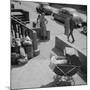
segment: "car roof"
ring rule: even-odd
[[[61,8],[61,12],[63,10],[68,12],[72,15],[77,18],[77,17],[81,17],[79,15],[79,13],[76,9],[68,7],[63,7],[65,8]]]
[[[77,12],[77,10],[73,8],[67,7],[65,7],[60,9],[65,10],[69,12]]]
[[[68,7],[64,7],[64,8],[61,9],[64,10],[65,10],[72,14],[75,18],[80,18],[85,22],[86,22],[87,16],[86,15],[79,12],[75,9],[73,8]]]

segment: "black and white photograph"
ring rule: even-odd
[[[75,4],[58,3],[48,2],[33,1],[19,0],[11,0],[10,3],[10,54],[10,60],[10,90],[27,89],[42,88],[59,87],[74,86],[87,85],[87,34],[87,5]]]

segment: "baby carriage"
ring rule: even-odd
[[[80,63],[81,65],[79,58],[75,55],[67,56],[66,54],[66,56],[62,58],[62,56],[58,57],[56,57],[56,61],[58,61],[59,59],[59,63],[55,64],[54,63],[54,67],[53,71],[54,71],[56,75],[55,80],[55,85],[53,86],[74,86],[75,85],[75,81],[74,81],[73,77],[80,69]],[[54,57],[56,56],[52,56],[51,59]],[[62,63],[60,63],[60,60],[61,60]],[[67,59],[67,63],[66,61]]]
[[[74,86],[75,84],[75,82],[72,76],[77,73],[77,72],[80,67],[81,66],[68,65],[62,65],[58,64],[58,66],[57,64],[54,70],[54,71],[57,75],[56,79],[55,77],[56,86]]]

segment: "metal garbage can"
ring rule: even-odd
[[[27,55],[28,59],[31,59],[33,56],[33,50],[32,41],[28,38],[30,37],[26,37],[24,41],[23,42],[23,46],[25,50],[25,52]]]

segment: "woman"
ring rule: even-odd
[[[82,25],[82,19],[76,16],[77,17],[73,16],[72,16],[69,21],[70,25],[70,31],[67,38],[68,38],[69,43],[70,41],[69,39],[70,35],[72,39],[71,43],[74,43],[75,40],[73,34],[73,30],[76,28],[80,28]]]
[[[46,37],[46,25],[48,22],[45,17],[45,14],[43,12],[40,17],[40,22],[41,32],[41,36],[44,40]]]

